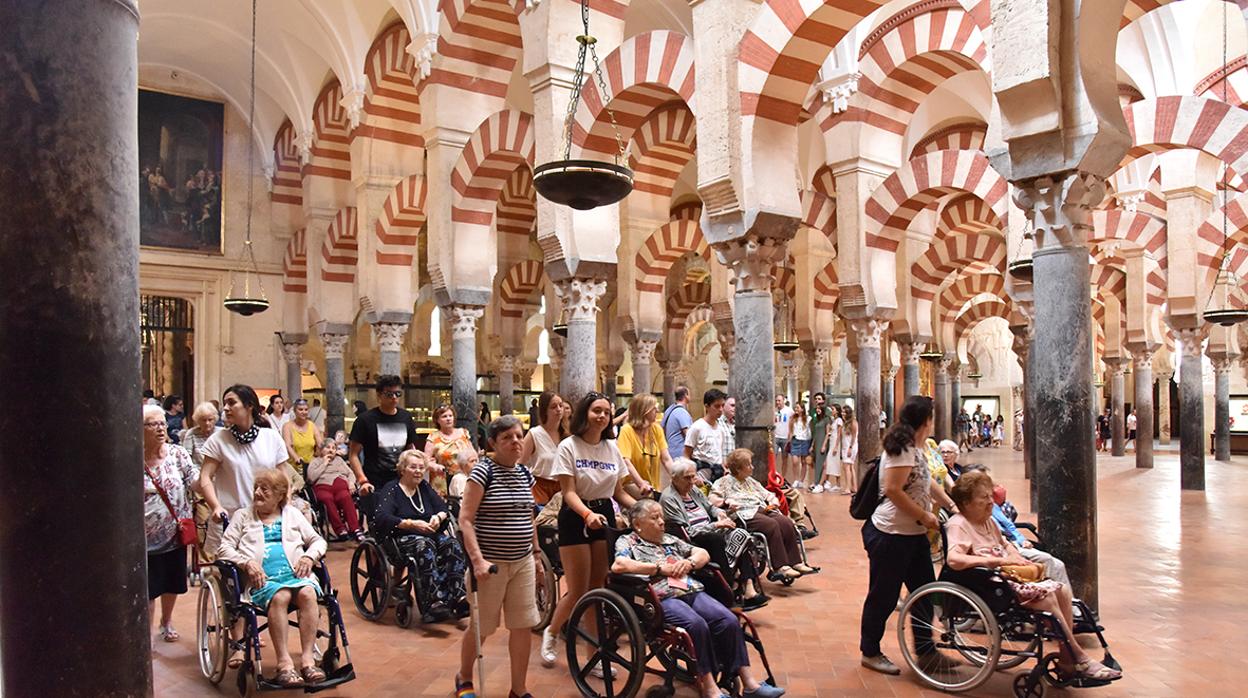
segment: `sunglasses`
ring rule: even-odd
[[[397,398],[402,396],[402,391],[398,390],[394,390],[392,391],[386,391],[379,393],[383,396],[393,398]]]

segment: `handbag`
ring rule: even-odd
[[[198,540],[198,533],[196,523],[193,518],[180,518],[157,479],[145,464],[144,468],[164,503],[177,523],[177,528],[174,538],[179,545],[188,546],[196,544]]]
[[[1044,577],[1041,568],[1037,565],[1032,564],[1022,565],[1016,565],[1008,564],[1000,566],[999,571],[1002,576],[1013,581],[1021,583],[1029,583],[1042,581]]]

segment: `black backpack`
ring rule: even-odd
[[[851,517],[857,520],[869,520],[881,501],[879,478],[879,469],[880,457],[878,456],[866,462],[864,472],[857,491],[852,495],[849,506]]]

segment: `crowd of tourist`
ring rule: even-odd
[[[852,407],[813,394],[810,405],[776,396],[770,476],[760,480],[753,452],[736,446],[735,400],[717,388],[705,391],[700,418],[691,416],[689,390],[681,385],[665,411],[652,394],[637,395],[619,415],[608,396],[591,392],[574,405],[549,390],[535,400],[527,429],[517,417],[503,415],[486,425],[482,444],[457,425],[454,408],[439,405],[422,449],[398,376],[378,376],[375,407],[359,411],[349,433],[327,438],[307,400],[273,396],[265,407],[251,386],[232,385],[219,402],[201,402],[185,420],[181,398],[144,396],[145,525],[150,596],[161,640],[180,640],[171,620],[177,597],[187,591],[187,549],[237,564],[249,585],[252,603],[268,609],[277,683],[292,687],[325,679],[312,650],[319,588],[313,569],[327,553],[327,543],[384,535],[412,560],[421,581],[415,601],[425,624],[471,616],[454,685],[458,698],[474,696],[473,671],[481,639],[504,623],[510,633],[511,697],[525,698],[532,628],[539,622],[534,587],[543,574],[537,526],[544,520],[555,528],[566,589],[541,637],[537,658],[546,668],[556,664],[564,626],[581,596],[603,584],[608,572],[654,576],[667,620],[687,630],[697,651],[697,687],[702,695],[717,698],[716,672],[738,675],[745,696],[779,696],[783,689],[756,680],[734,616],[689,574],[713,560],[743,610],[759,609],[770,601],[762,582],[789,583],[820,571],[807,560],[801,540],[818,534],[803,504],[802,493],[856,493],[859,427]],[[878,471],[878,504],[861,528],[869,565],[869,589],[861,612],[862,666],[892,675],[901,671],[880,650],[884,629],[904,585],[911,591],[935,580],[933,563],[941,561],[940,522],[948,518],[948,565],[1028,564],[1040,569],[1035,585],[1017,589],[1024,602],[1051,612],[1071,627],[1069,579],[1062,561],[1034,547],[1014,526],[1015,511],[986,471],[958,462],[963,447],[971,448],[961,425],[1001,425],[1003,420],[959,414],[953,440],[933,441],[933,401],[917,396],[907,400],[884,436]],[[931,651],[930,609],[916,603],[912,615],[920,660],[936,664],[947,660]],[[1117,678],[1113,671],[1077,650],[1061,658],[1064,671],[1097,679]],[[286,639],[288,608],[297,610],[302,644],[297,668]],[[309,520],[311,500],[321,505],[328,542]],[[468,586],[478,589],[476,609],[469,609]],[[602,678],[607,669],[599,663],[589,673]]]

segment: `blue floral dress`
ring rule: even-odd
[[[322,592],[315,577],[303,578],[297,577],[287,558],[282,543],[282,522],[280,518],[272,524],[262,524],[266,551],[262,566],[267,579],[264,585],[251,591],[252,603],[262,608],[267,608],[276,592],[284,588],[294,589],[311,586],[319,596]]]

